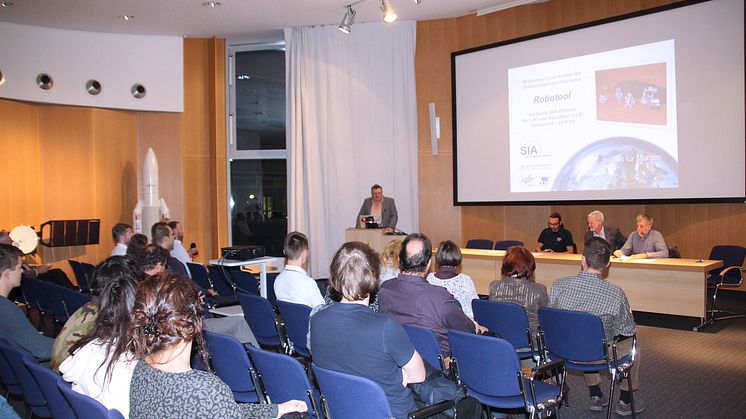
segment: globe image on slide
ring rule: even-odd
[[[678,187],[678,165],[676,159],[655,144],[635,138],[625,137],[614,137],[604,139],[588,145],[578,151],[567,161],[559,172],[552,186],[552,191],[597,190],[672,188]]]

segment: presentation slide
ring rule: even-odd
[[[659,202],[681,201],[742,202],[746,194],[746,104],[744,74],[744,2],[740,0],[716,0],[701,2],[687,2],[632,15],[452,53],[454,172],[454,204],[628,201]]]
[[[510,69],[508,73],[510,159],[510,192],[518,192],[626,189],[643,188],[678,188],[676,120],[674,40],[661,42]]]

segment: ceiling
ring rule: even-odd
[[[215,37],[263,41],[283,39],[281,29],[288,27],[339,24],[346,10],[346,4],[355,3],[356,22],[370,22],[382,20],[378,0],[219,0],[220,6],[211,8],[206,0],[0,0],[0,6],[11,3],[6,7],[0,7],[0,21],[29,25],[63,29],[96,32],[197,37]],[[415,4],[414,0],[391,0],[400,20],[427,20],[475,14],[476,10],[502,5],[507,7],[544,0],[421,0],[421,4]],[[128,21],[123,21],[120,16],[134,16]]]

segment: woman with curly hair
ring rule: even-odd
[[[141,282],[135,301],[130,328],[130,349],[139,360],[133,372],[130,396],[130,418],[170,417],[227,417],[276,418],[290,412],[303,412],[308,409],[303,401],[292,400],[281,404],[237,404],[228,386],[212,373],[191,369],[190,359],[193,346],[203,365],[207,365],[207,352],[202,332],[203,306],[200,301],[199,291],[191,280],[164,271]]]

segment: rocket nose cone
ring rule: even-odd
[[[158,166],[157,159],[154,152],[152,148],[148,148],[148,149],[145,156],[144,165],[144,169],[147,170],[158,170]]]

